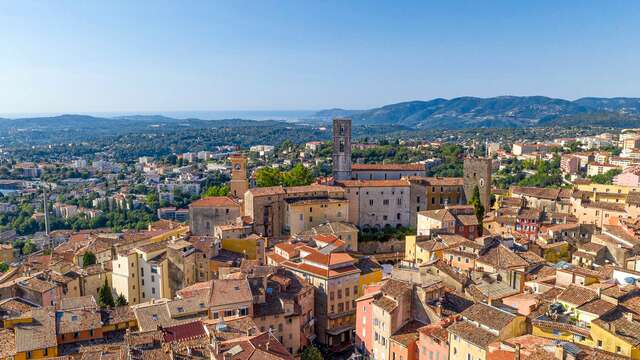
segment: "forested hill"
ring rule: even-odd
[[[640,126],[640,98],[582,98],[574,101],[540,96],[502,96],[489,98],[463,97],[451,99],[439,98],[427,101],[416,101],[402,102],[368,110],[351,112],[343,109],[324,110],[314,115],[319,118],[335,115],[351,116],[355,124],[388,124],[401,125],[416,128],[440,128],[444,129],[473,128],[547,126],[549,125],[562,126],[565,120],[572,125],[585,125],[605,123],[609,126],[626,127],[630,125]]]

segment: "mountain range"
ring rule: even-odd
[[[588,97],[572,101],[568,100],[541,96],[500,96],[491,98],[463,97],[451,99],[438,98],[426,101],[411,101],[392,104],[368,110],[351,110],[337,109],[323,110],[316,113],[314,117],[327,119],[331,117],[342,116],[351,117],[355,125],[399,125],[417,129],[436,128],[445,129],[507,127],[596,125],[625,127],[632,126],[640,126],[640,98],[604,98]]]
[[[299,126],[308,123],[325,123],[335,117],[352,117],[355,126],[364,125],[394,126],[408,129],[449,129],[548,126],[572,127],[577,126],[640,127],[640,98],[607,98],[587,97],[572,101],[563,99],[540,96],[500,96],[491,98],[463,97],[448,99],[438,98],[426,101],[411,101],[392,104],[368,110],[329,109],[320,111],[299,120]],[[0,119],[0,142],[17,136],[55,138],[66,132],[90,136],[107,134],[114,135],[138,131],[157,130],[175,130],[187,128],[201,128],[291,126],[295,124],[274,120],[226,119],[222,120],[180,119],[159,115],[134,115],[114,117],[100,117],[70,114],[51,117],[41,117],[10,119]]]

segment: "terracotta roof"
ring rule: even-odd
[[[410,185],[409,181],[401,179],[402,180],[349,180],[337,181],[336,183],[341,186],[346,187],[407,187]]]
[[[398,305],[397,301],[387,296],[384,296],[384,295],[373,301],[373,305],[374,305],[380,308],[385,311],[385,312],[390,313],[396,309]]]
[[[491,329],[498,331],[500,331],[515,319],[517,316],[489,305],[482,303],[476,303],[461,313],[460,315],[467,320],[481,324]]]
[[[640,323],[634,320],[628,319],[623,312],[618,310],[608,313],[593,321],[595,324],[608,331],[635,347],[640,346]]]
[[[229,280],[223,279],[219,279],[215,280],[212,280],[212,285],[209,297],[209,306],[218,306],[230,304],[235,304],[245,302],[251,302],[253,298],[248,281],[245,279],[238,280],[234,279]]]
[[[15,335],[12,330],[4,329],[0,329],[0,358],[4,359],[8,359],[16,354],[16,350]]]
[[[188,206],[193,207],[202,207],[206,208],[211,207],[237,207],[241,206],[232,198],[227,196],[216,196],[214,197],[209,197],[197,200],[193,202]]]
[[[587,288],[575,285],[569,285],[558,297],[557,299],[564,302],[572,304],[572,305],[581,306],[597,298],[597,294]]]
[[[196,321],[188,323],[162,328],[164,342],[182,342],[202,337],[206,337],[207,335],[204,325],[201,321]]]
[[[425,325],[419,321],[412,320],[405,324],[392,335],[390,339],[398,343],[407,348],[413,343],[417,341],[419,337],[418,333],[418,329]]]
[[[462,338],[464,340],[483,349],[487,349],[488,345],[498,339],[498,337],[492,333],[482,328],[478,327],[467,321],[460,321],[453,324],[447,328],[447,331]]]
[[[586,312],[600,316],[614,309],[616,305],[607,301],[599,299],[597,299],[582,305],[578,309],[578,310]]]
[[[501,244],[493,247],[482,253],[480,257],[478,258],[478,262],[489,264],[495,268],[502,269],[506,269],[518,267],[525,267],[529,265],[529,263],[519,256]]]
[[[57,347],[55,316],[55,312],[53,308],[41,308],[30,311],[34,322],[30,323],[17,325],[14,330],[16,339],[16,352],[23,352],[46,348]]]
[[[256,336],[239,338],[234,340],[220,342],[218,354],[214,354],[217,360],[276,360],[280,359],[293,360],[294,358],[278,340],[272,335],[266,332]],[[227,357],[223,354],[228,354]]]
[[[94,330],[102,327],[102,320],[101,313],[96,309],[75,309],[56,312],[58,334],[66,334],[89,330]]]
[[[409,176],[407,179],[412,182],[418,182],[426,186],[464,186],[464,179],[460,177],[433,177],[413,176]]]
[[[550,200],[556,200],[559,198],[560,190],[559,188],[546,188],[530,187],[512,186],[510,190],[512,194],[516,194],[538,198]]]
[[[352,171],[425,171],[426,169],[425,164],[352,164]]]

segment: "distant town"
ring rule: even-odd
[[[27,136],[12,128],[13,142],[0,148],[0,359],[211,359],[222,360],[277,359],[473,360],[578,359],[640,359],[640,129],[595,127],[574,128],[466,129],[434,131],[358,125],[345,115],[325,124],[246,123],[231,120],[215,127],[180,129],[167,133],[157,130],[102,136],[70,132],[55,143],[36,139],[34,128]]]

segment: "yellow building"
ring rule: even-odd
[[[298,234],[308,230],[319,225],[330,222],[342,222],[348,220],[349,208],[349,202],[345,199],[339,199],[319,198],[317,199],[288,199],[287,202],[285,220],[285,229],[288,229],[290,234]]]
[[[624,313],[620,310],[616,310],[600,317],[600,318],[591,322],[591,337],[593,338],[594,346],[600,349],[634,359],[640,359],[640,334],[637,332],[640,328],[640,324],[632,318],[632,313]]]
[[[0,353],[0,360],[10,359],[17,360],[38,359],[58,356],[55,313],[52,308],[41,308],[31,310],[29,317],[22,317],[13,321],[5,322],[6,329],[0,331],[0,341],[4,344],[9,344],[13,346],[9,347],[4,347]]]
[[[458,235],[448,234],[440,234],[436,239],[428,240],[430,238],[425,236],[407,235],[405,238],[405,251],[404,262],[411,263],[417,265],[424,264],[437,259],[443,259],[443,254],[444,250],[455,246],[468,240],[463,237]]]
[[[245,238],[239,239],[225,239],[221,240],[221,247],[226,250],[246,256],[247,259],[252,260],[258,260],[261,264],[265,264],[265,252],[266,240],[262,237],[254,234]]]
[[[503,340],[519,336],[525,334],[527,330],[526,319],[524,316],[515,315],[492,306],[482,303],[476,303],[461,313],[462,321],[458,321],[447,328],[449,335],[449,360],[487,359],[488,349],[488,345],[498,340]]]
[[[593,201],[612,202],[624,204],[628,194],[631,192],[636,192],[640,191],[640,187],[632,187],[608,184],[586,183],[580,183],[575,185],[575,189],[585,192],[584,196],[587,196],[589,200]]]

